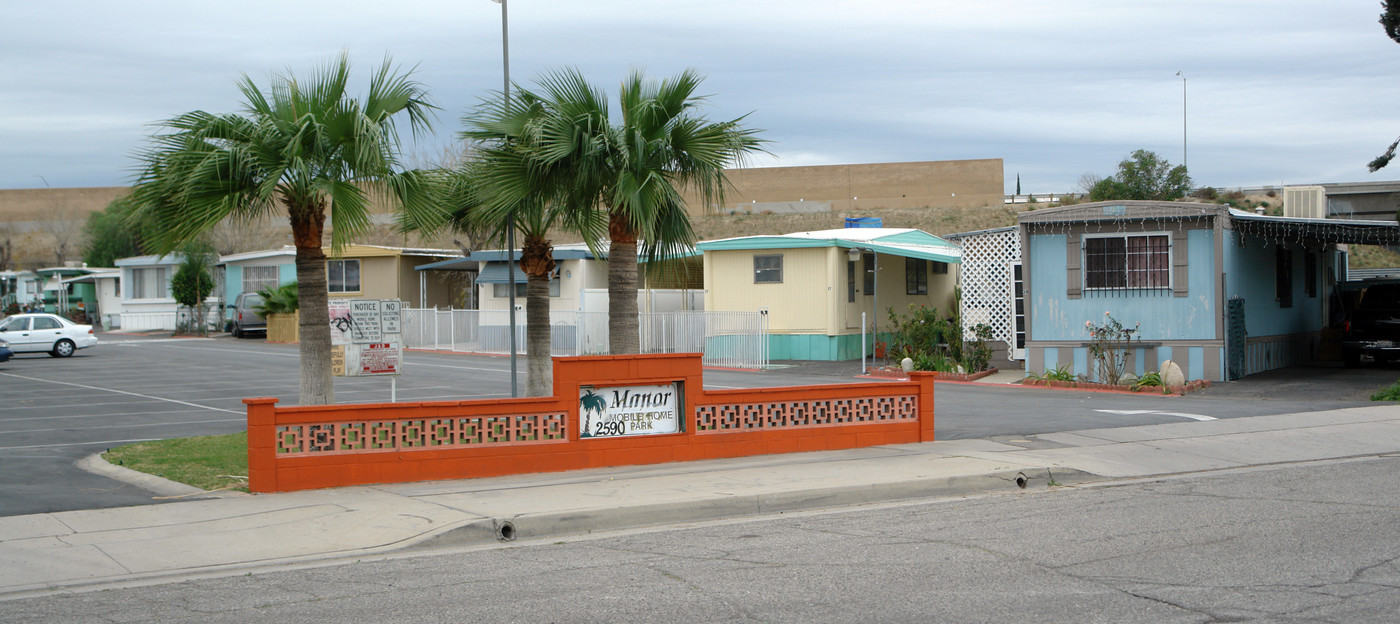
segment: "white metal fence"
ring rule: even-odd
[[[173,331],[189,326],[194,315],[192,310],[183,307],[175,311],[125,312],[103,316],[111,320],[111,325],[106,329],[119,329],[127,331],[146,331],[150,330]],[[206,326],[217,330],[222,324],[222,311],[211,305],[206,308]]]
[[[641,353],[670,353],[701,352],[706,366],[760,369],[768,367],[767,314],[763,312],[674,311],[638,314]],[[405,347],[479,353],[508,353],[510,336],[508,311],[404,309],[402,318]],[[599,355],[608,354],[608,318],[605,312],[551,311],[551,354],[555,356]],[[517,353],[525,353],[525,315],[521,310],[517,315],[516,339]]]

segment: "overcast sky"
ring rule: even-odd
[[[1400,179],[1400,164],[1370,175],[1364,165],[1400,134],[1400,47],[1382,33],[1378,0],[1156,1],[1114,0],[846,0],[508,0],[512,81],[530,86],[543,71],[572,65],[615,96],[617,84],[633,66],[659,78],[691,66],[705,75],[712,120],[744,116],[770,140],[773,156],[750,164],[772,166],[992,158],[1004,159],[1006,192],[1013,192],[1019,173],[1025,193],[1075,190],[1084,172],[1108,176],[1133,149],[1150,149],[1178,165],[1183,159],[1183,78],[1185,74],[1187,162],[1197,184],[1229,187]],[[415,161],[429,161],[454,139],[462,114],[501,87],[501,10],[488,0],[370,2],[357,0],[121,1],[6,2],[0,16],[0,188],[113,186],[131,183],[134,152],[146,143],[152,123],[187,111],[234,112],[241,108],[234,81],[245,72],[262,86],[271,72],[308,73],[346,49],[362,78],[387,55],[411,67],[441,108],[433,140],[407,147]]]

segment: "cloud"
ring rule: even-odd
[[[1085,171],[1106,175],[1135,148],[1153,149],[1173,162],[1181,161],[1182,71],[1186,78],[1189,165],[1198,181],[1221,186],[1374,179],[1363,165],[1400,133],[1400,118],[1393,112],[1400,48],[1383,36],[1375,3],[1150,1],[1130,3],[1080,0],[754,2],[677,0],[673,2],[532,0],[509,4],[511,78],[526,85],[546,70],[574,65],[610,92],[632,67],[661,77],[691,66],[705,74],[711,118],[746,118],[769,138],[776,163],[786,165],[1002,157],[1009,181],[1021,172],[1023,188],[1037,192],[1070,190]],[[27,3],[8,8],[0,37],[0,188],[27,188],[41,175],[57,186],[99,186],[127,183],[132,155],[154,122],[192,109],[235,112],[240,105],[234,82],[244,72],[263,85],[270,72],[305,72],[347,49],[363,75],[387,54],[416,72],[441,107],[437,138],[408,146],[415,154],[431,154],[452,143],[460,115],[502,86],[500,6],[483,0],[399,3],[254,0],[236,5],[140,0],[131,2]]]

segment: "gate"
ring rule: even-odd
[[[1247,334],[1245,324],[1245,299],[1237,297],[1227,300],[1227,317],[1226,321],[1227,341],[1226,347],[1228,363],[1227,380],[1233,380],[1241,378],[1247,374],[1247,347],[1246,342]]]

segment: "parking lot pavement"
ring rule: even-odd
[[[0,471],[0,516],[153,503],[152,493],[75,467],[81,458],[133,441],[231,433],[245,430],[244,398],[272,396],[287,404],[296,404],[299,385],[297,346],[229,338],[195,339],[104,334],[99,345],[62,360],[42,355],[20,355],[0,365]],[[1217,386],[1185,398],[1076,393],[1035,388],[942,384],[937,385],[937,435],[939,439],[986,438],[1094,428],[1178,422],[1187,415],[1220,418],[1312,411],[1370,404],[1363,396],[1394,379],[1392,370],[1371,367],[1354,371],[1297,369]],[[499,398],[509,395],[509,358],[411,351],[406,355],[404,373],[396,382],[400,401]],[[855,378],[858,362],[786,362],[771,371],[706,370],[705,385],[714,389],[864,382]],[[390,400],[391,384],[388,378],[338,378],[334,393],[340,403],[383,402]],[[1340,399],[1329,389],[1347,388]],[[523,358],[519,386],[524,388]]]

